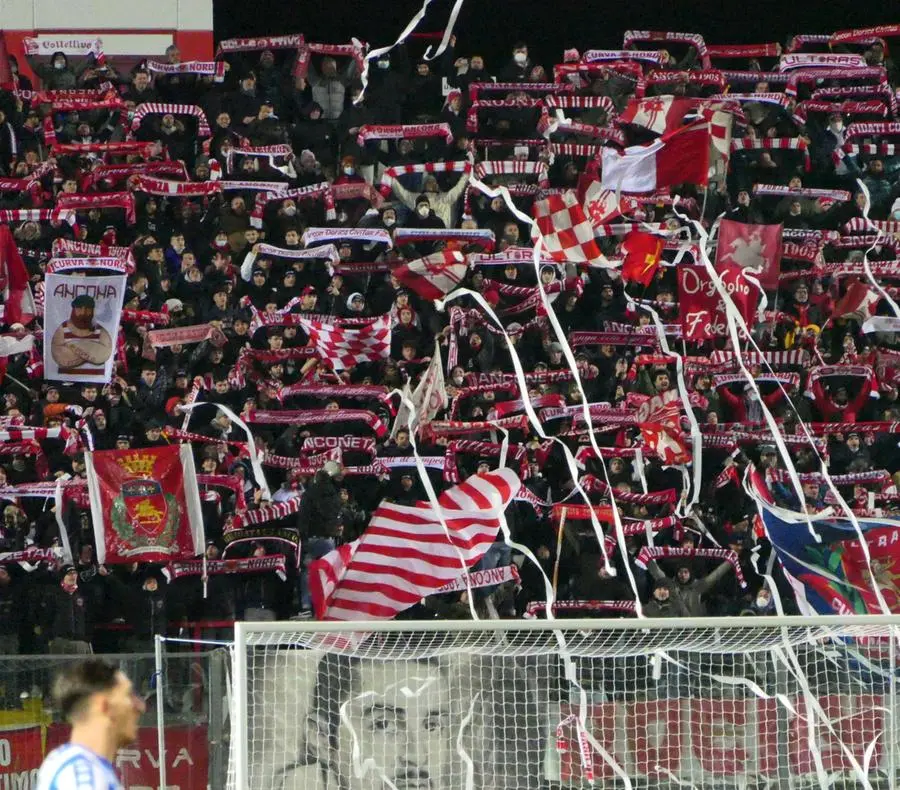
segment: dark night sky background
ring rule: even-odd
[[[717,0],[604,0],[466,0],[456,29],[460,54],[484,53],[489,69],[499,69],[510,56],[511,45],[519,38],[528,41],[533,59],[547,67],[561,61],[563,48],[613,48],[621,46],[622,34],[628,28],[701,32],[709,43],[761,43],[774,40],[783,42],[791,33],[823,33],[845,28],[900,22],[900,3],[895,0],[858,0]],[[216,39],[238,36],[303,32],[309,40],[341,44],[355,35],[378,47],[392,42],[420,7],[420,0],[214,0]],[[443,31],[453,0],[434,0],[418,30]]]

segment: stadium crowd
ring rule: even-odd
[[[505,515],[512,541],[497,540],[478,568],[518,567],[517,578],[472,591],[480,617],[539,616],[549,577],[564,612],[630,617],[637,596],[646,616],[769,614],[795,604],[742,483],[748,466],[765,476],[779,505],[801,509],[755,393],[736,366],[730,337],[693,341],[680,338],[677,270],[696,243],[695,220],[708,230],[720,215],[742,223],[783,223],[785,248],[780,275],[744,356],[789,449],[808,507],[819,511],[837,502],[820,469],[821,454],[838,490],[858,515],[896,512],[898,500],[898,335],[863,327],[871,315],[890,316],[900,232],[900,158],[893,143],[897,71],[881,38],[830,46],[827,36],[797,37],[780,45],[724,48],[728,72],[698,35],[634,42],[609,57],[568,52],[560,65],[534,63],[524,42],[513,44],[508,62],[492,63],[454,39],[439,59],[426,61],[416,39],[367,64],[360,45],[312,45],[289,36],[224,41],[215,68],[181,63],[177,48],[127,71],[98,56],[29,58],[40,85],[25,76],[23,55],[10,55],[13,84],[0,92],[0,219],[10,226],[40,308],[47,263],[69,255],[118,257],[129,270],[113,381],[78,385],[42,378],[40,315],[26,326],[5,324],[9,338],[38,333],[33,351],[4,358],[0,551],[61,546],[54,493],[25,493],[29,483],[85,478],[84,451],[190,442],[201,487],[207,559],[286,556],[279,569],[175,577],[160,565],[98,565],[87,495],[61,499],[74,563],[10,561],[0,567],[0,645],[3,653],[84,652],[93,647],[149,650],[154,636],[205,624],[204,634],[225,637],[234,618],[282,619],[311,611],[307,565],[361,534],[380,500],[409,504],[428,498],[413,457],[413,439],[436,492],[506,460],[523,478],[523,488]],[[609,261],[622,260],[624,235],[648,227],[667,242],[649,284],[624,281],[620,269],[532,257],[532,228],[487,190],[502,185],[525,215],[544,196],[570,190],[581,200],[597,181],[600,146],[644,143],[656,137],[650,122],[619,122],[630,101],[673,97],[725,102],[732,117],[730,165],[709,183],[613,199],[614,209],[593,220],[600,248]],[[693,467],[668,466],[647,444],[637,414],[646,398],[682,392],[676,402],[687,442],[702,441],[702,470],[693,488]],[[300,318],[352,328],[382,315],[392,331],[379,357],[338,365],[319,353]],[[415,390],[439,353],[447,398],[413,437],[396,422],[403,386]],[[791,52],[861,54],[864,67],[794,81],[778,60]],[[470,617],[467,591],[431,596],[408,616]],[[864,275],[866,252],[882,298],[836,311]],[[246,433],[221,406],[250,426],[272,499],[249,460]],[[658,316],[684,366],[662,353],[654,316]],[[185,342],[154,342],[154,330],[186,328]],[[538,290],[546,291],[565,336],[555,334]],[[546,437],[536,432],[524,411],[524,398],[536,409]],[[556,437],[575,455],[582,493]],[[623,529],[618,536],[609,508],[611,487]],[[581,419],[581,403],[596,404],[590,429]],[[601,545],[585,496],[608,537]],[[574,352],[581,383],[568,367],[566,345]],[[590,433],[604,449],[602,461],[591,449]]]

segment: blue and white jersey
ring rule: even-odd
[[[124,790],[116,774],[113,765],[105,759],[82,746],[69,743],[54,749],[45,759],[40,769],[35,790]]]

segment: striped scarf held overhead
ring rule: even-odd
[[[682,558],[691,559],[696,557],[721,560],[728,562],[732,567],[741,587],[746,589],[747,585],[742,571],[737,553],[730,549],[696,548],[685,548],[666,546],[652,548],[644,546],[638,554],[635,562],[640,567],[646,569],[650,562],[659,559],[677,559]]]
[[[154,102],[145,102],[136,107],[131,126],[133,132],[139,129],[144,118],[149,114],[162,115],[188,115],[197,119],[198,127],[197,133],[199,137],[210,137],[211,133],[207,118],[201,107],[195,105]]]
[[[360,128],[357,138],[358,145],[363,146],[370,140],[390,139],[394,140],[407,139],[420,139],[434,137],[443,137],[448,146],[454,139],[448,123],[431,123],[429,124],[388,125],[364,125]]]
[[[811,169],[811,161],[806,140],[802,138],[777,137],[773,138],[751,138],[733,138],[731,144],[731,151],[760,150],[790,150],[799,151],[803,154],[804,168],[808,173]]]
[[[215,82],[223,82],[225,77],[225,62],[221,60],[217,61],[190,61],[178,63],[163,63],[150,60],[145,62],[145,66],[150,72],[168,75],[192,74],[204,76],[212,76]]]
[[[431,162],[391,166],[385,169],[380,182],[379,189],[385,198],[389,197],[391,190],[391,179],[396,179],[403,175],[416,174],[427,174],[451,172],[456,173],[462,173],[471,172],[473,166],[467,160],[455,161]]]

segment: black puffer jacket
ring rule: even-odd
[[[298,515],[298,528],[302,539],[307,539],[311,536],[332,537],[336,536],[340,513],[342,505],[338,488],[332,478],[325,472],[320,469],[303,495]]]

